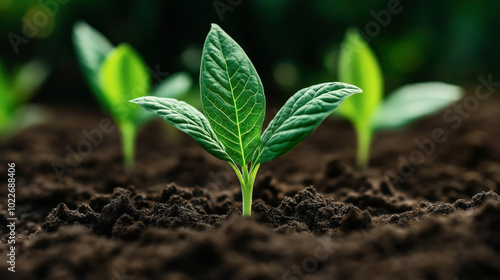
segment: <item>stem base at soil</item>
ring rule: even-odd
[[[122,148],[124,163],[125,170],[129,172],[133,169],[134,166],[135,150],[137,134],[137,130],[133,123],[125,122],[120,124],[120,127],[122,139]]]
[[[369,126],[363,125],[356,125],[357,141],[357,153],[356,164],[358,168],[362,170],[366,170],[368,166],[369,162],[370,153],[370,149],[372,137],[372,132]]]

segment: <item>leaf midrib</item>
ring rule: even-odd
[[[198,126],[206,135],[210,135],[210,137],[204,137],[208,140],[218,146],[218,141],[214,138],[211,137],[216,137],[216,136],[209,132],[205,127],[200,119],[196,116],[193,116],[198,120],[194,120],[187,117],[183,114],[179,114],[179,115],[186,123],[187,124],[194,126],[198,125]],[[175,111],[167,106],[166,107],[171,111]],[[163,110],[158,110],[158,112],[161,112],[165,110]],[[157,101],[155,101],[155,102],[160,105]]]
[[[217,32],[217,38],[219,45],[220,46],[218,46],[225,64],[225,72],[228,79],[232,98],[233,102],[233,106],[235,113],[236,120],[236,124],[238,131],[238,138],[240,145],[240,149],[242,160],[242,164],[244,165],[246,164],[245,159],[245,155],[244,153],[242,140],[238,112],[236,105],[236,99],[234,95],[234,90],[232,86],[232,79],[229,75],[229,71],[226,58],[222,49],[222,44],[221,40],[219,36],[219,32]],[[233,77],[236,75],[241,65],[240,65],[233,75]]]

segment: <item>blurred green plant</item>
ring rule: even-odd
[[[157,114],[173,126],[189,135],[208,152],[214,156],[229,163],[240,181],[243,204],[242,215],[247,217],[251,214],[253,186],[260,164],[273,160],[290,151],[319,126],[322,121],[348,97],[362,91],[357,87],[342,83],[326,83],[314,85],[300,90],[289,99],[261,135],[265,112],[265,97],[262,82],[253,64],[240,46],[215,23],[212,27],[205,41],[200,72],[201,98],[204,114],[189,104],[172,98],[144,97],[130,100]]]
[[[19,130],[29,125],[41,122],[46,119],[46,113],[43,108],[33,105],[28,104],[34,93],[48,77],[49,73],[48,67],[39,60],[35,59],[13,71],[13,75],[9,75],[0,61],[0,140],[5,140]]]
[[[132,170],[134,161],[136,139],[140,127],[154,118],[154,114],[140,109],[128,100],[149,95],[160,97],[178,98],[188,92],[192,84],[192,79],[188,74],[183,72],[170,75],[152,90],[152,82],[146,65],[140,56],[130,45],[123,43],[115,47],[100,33],[85,22],[79,22],[74,26],[73,35],[73,41],[82,71],[92,91],[103,110],[109,113],[117,124],[121,133],[124,165],[127,170]]]
[[[370,147],[373,135],[378,131],[403,128],[419,118],[436,112],[456,101],[462,97],[464,91],[460,87],[439,82],[429,82],[406,85],[396,90],[383,101],[383,78],[380,66],[374,53],[356,30],[350,28],[347,32],[342,44],[339,57],[338,72],[340,81],[353,84],[361,88],[365,93],[361,95],[355,95],[344,102],[337,111],[337,115],[349,120],[353,125],[357,134],[357,167],[366,170],[369,161]]]

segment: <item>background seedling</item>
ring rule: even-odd
[[[349,120],[353,125],[356,131],[358,140],[357,149],[357,166],[364,170],[368,165],[371,141],[374,133],[382,130],[403,128],[419,118],[436,112],[461,98],[463,91],[460,87],[439,82],[428,82],[403,86],[395,91],[383,101],[383,76],[377,58],[358,32],[353,29],[348,31],[342,44],[340,53],[338,69],[339,79],[345,82],[355,84],[364,90],[364,94],[354,96],[342,104],[337,112],[341,116]]]
[[[217,25],[213,24],[204,44],[201,67],[200,82],[202,105],[205,115],[187,103],[171,98],[143,97],[132,100],[146,109],[156,113],[170,124],[188,134],[207,151],[216,157],[229,163],[235,172],[241,184],[243,203],[243,216],[251,215],[252,192],[256,175],[261,163],[268,162],[288,152],[301,142],[305,137],[315,130],[322,121],[350,95],[361,92],[357,87],[342,83],[327,83],[315,85],[301,90],[292,96],[280,110],[261,136],[262,126],[265,113],[265,98],[262,83],[253,65],[241,47]]]
[[[131,99],[148,95],[151,89],[152,83],[146,65],[140,56],[130,45],[123,43],[115,47],[100,33],[84,22],[79,22],[74,26],[73,41],[79,61],[85,77],[91,89],[102,108],[112,115],[121,132],[122,140],[122,148],[125,168],[129,170],[133,167],[136,138],[140,127],[152,119],[155,115],[138,108],[127,101]],[[151,91],[151,95],[161,97],[180,97],[188,91],[192,83],[190,76],[185,73],[178,73],[169,76]]]
[[[35,92],[45,80],[49,73],[48,69],[45,64],[38,60],[34,60],[13,71],[13,75],[9,75],[0,61],[0,141],[4,140],[20,129],[28,125],[41,122],[46,118],[47,112],[39,106],[27,104]]]

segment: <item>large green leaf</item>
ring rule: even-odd
[[[153,96],[160,97],[176,98],[177,99],[181,97],[188,92],[192,85],[192,81],[191,77],[188,73],[184,72],[179,72],[181,73],[176,73],[169,76],[160,83],[153,91],[151,95]],[[138,112],[137,121],[138,124],[143,124],[151,120],[155,115],[147,110],[142,110]]]
[[[171,98],[164,98],[149,96],[135,99],[130,101],[142,106],[147,110],[155,113],[173,126],[186,133],[190,136],[207,151],[219,159],[226,161],[231,161],[230,157],[225,151],[223,144],[219,140],[211,128],[209,123],[203,114],[187,103]]]
[[[260,149],[260,157],[258,154],[257,163],[261,163],[270,161],[286,153],[292,149],[317,128],[320,123],[348,97],[362,91],[354,86],[342,83],[323,83],[306,88],[299,91],[290,98],[280,110],[264,132]]]
[[[427,115],[434,113],[440,110],[461,98],[463,94],[463,89],[458,86],[437,82],[427,82],[415,84],[406,85],[398,89],[388,96],[375,115],[373,124],[375,130],[392,129],[402,128],[421,117]]]
[[[99,71],[102,63],[106,57],[113,49],[113,45],[100,33],[85,22],[79,22],[75,24],[72,37],[77,56],[84,75],[87,81],[100,104],[104,109],[109,111],[111,104],[109,104],[101,89],[99,77]]]
[[[344,117],[355,123],[369,122],[382,99],[383,95],[383,80],[381,71],[376,57],[362,37],[356,30],[350,28],[347,32],[341,47],[339,61],[339,81],[355,85],[362,89],[364,94],[351,97],[342,104],[337,112]]]
[[[201,98],[204,111],[215,133],[224,145],[231,158],[238,164],[243,166],[249,163],[260,142],[260,135],[265,112],[265,98],[261,81],[252,63],[240,46],[218,26],[213,24],[205,42],[202,58],[200,83],[201,91]]]
[[[136,121],[136,114],[139,108],[131,104],[128,100],[147,95],[149,91],[151,80],[146,68],[145,64],[141,58],[132,47],[127,44],[121,44],[110,53],[102,64],[99,72],[100,80],[105,98],[107,99],[108,103],[112,105],[111,111],[115,117],[121,120],[127,119]]]

